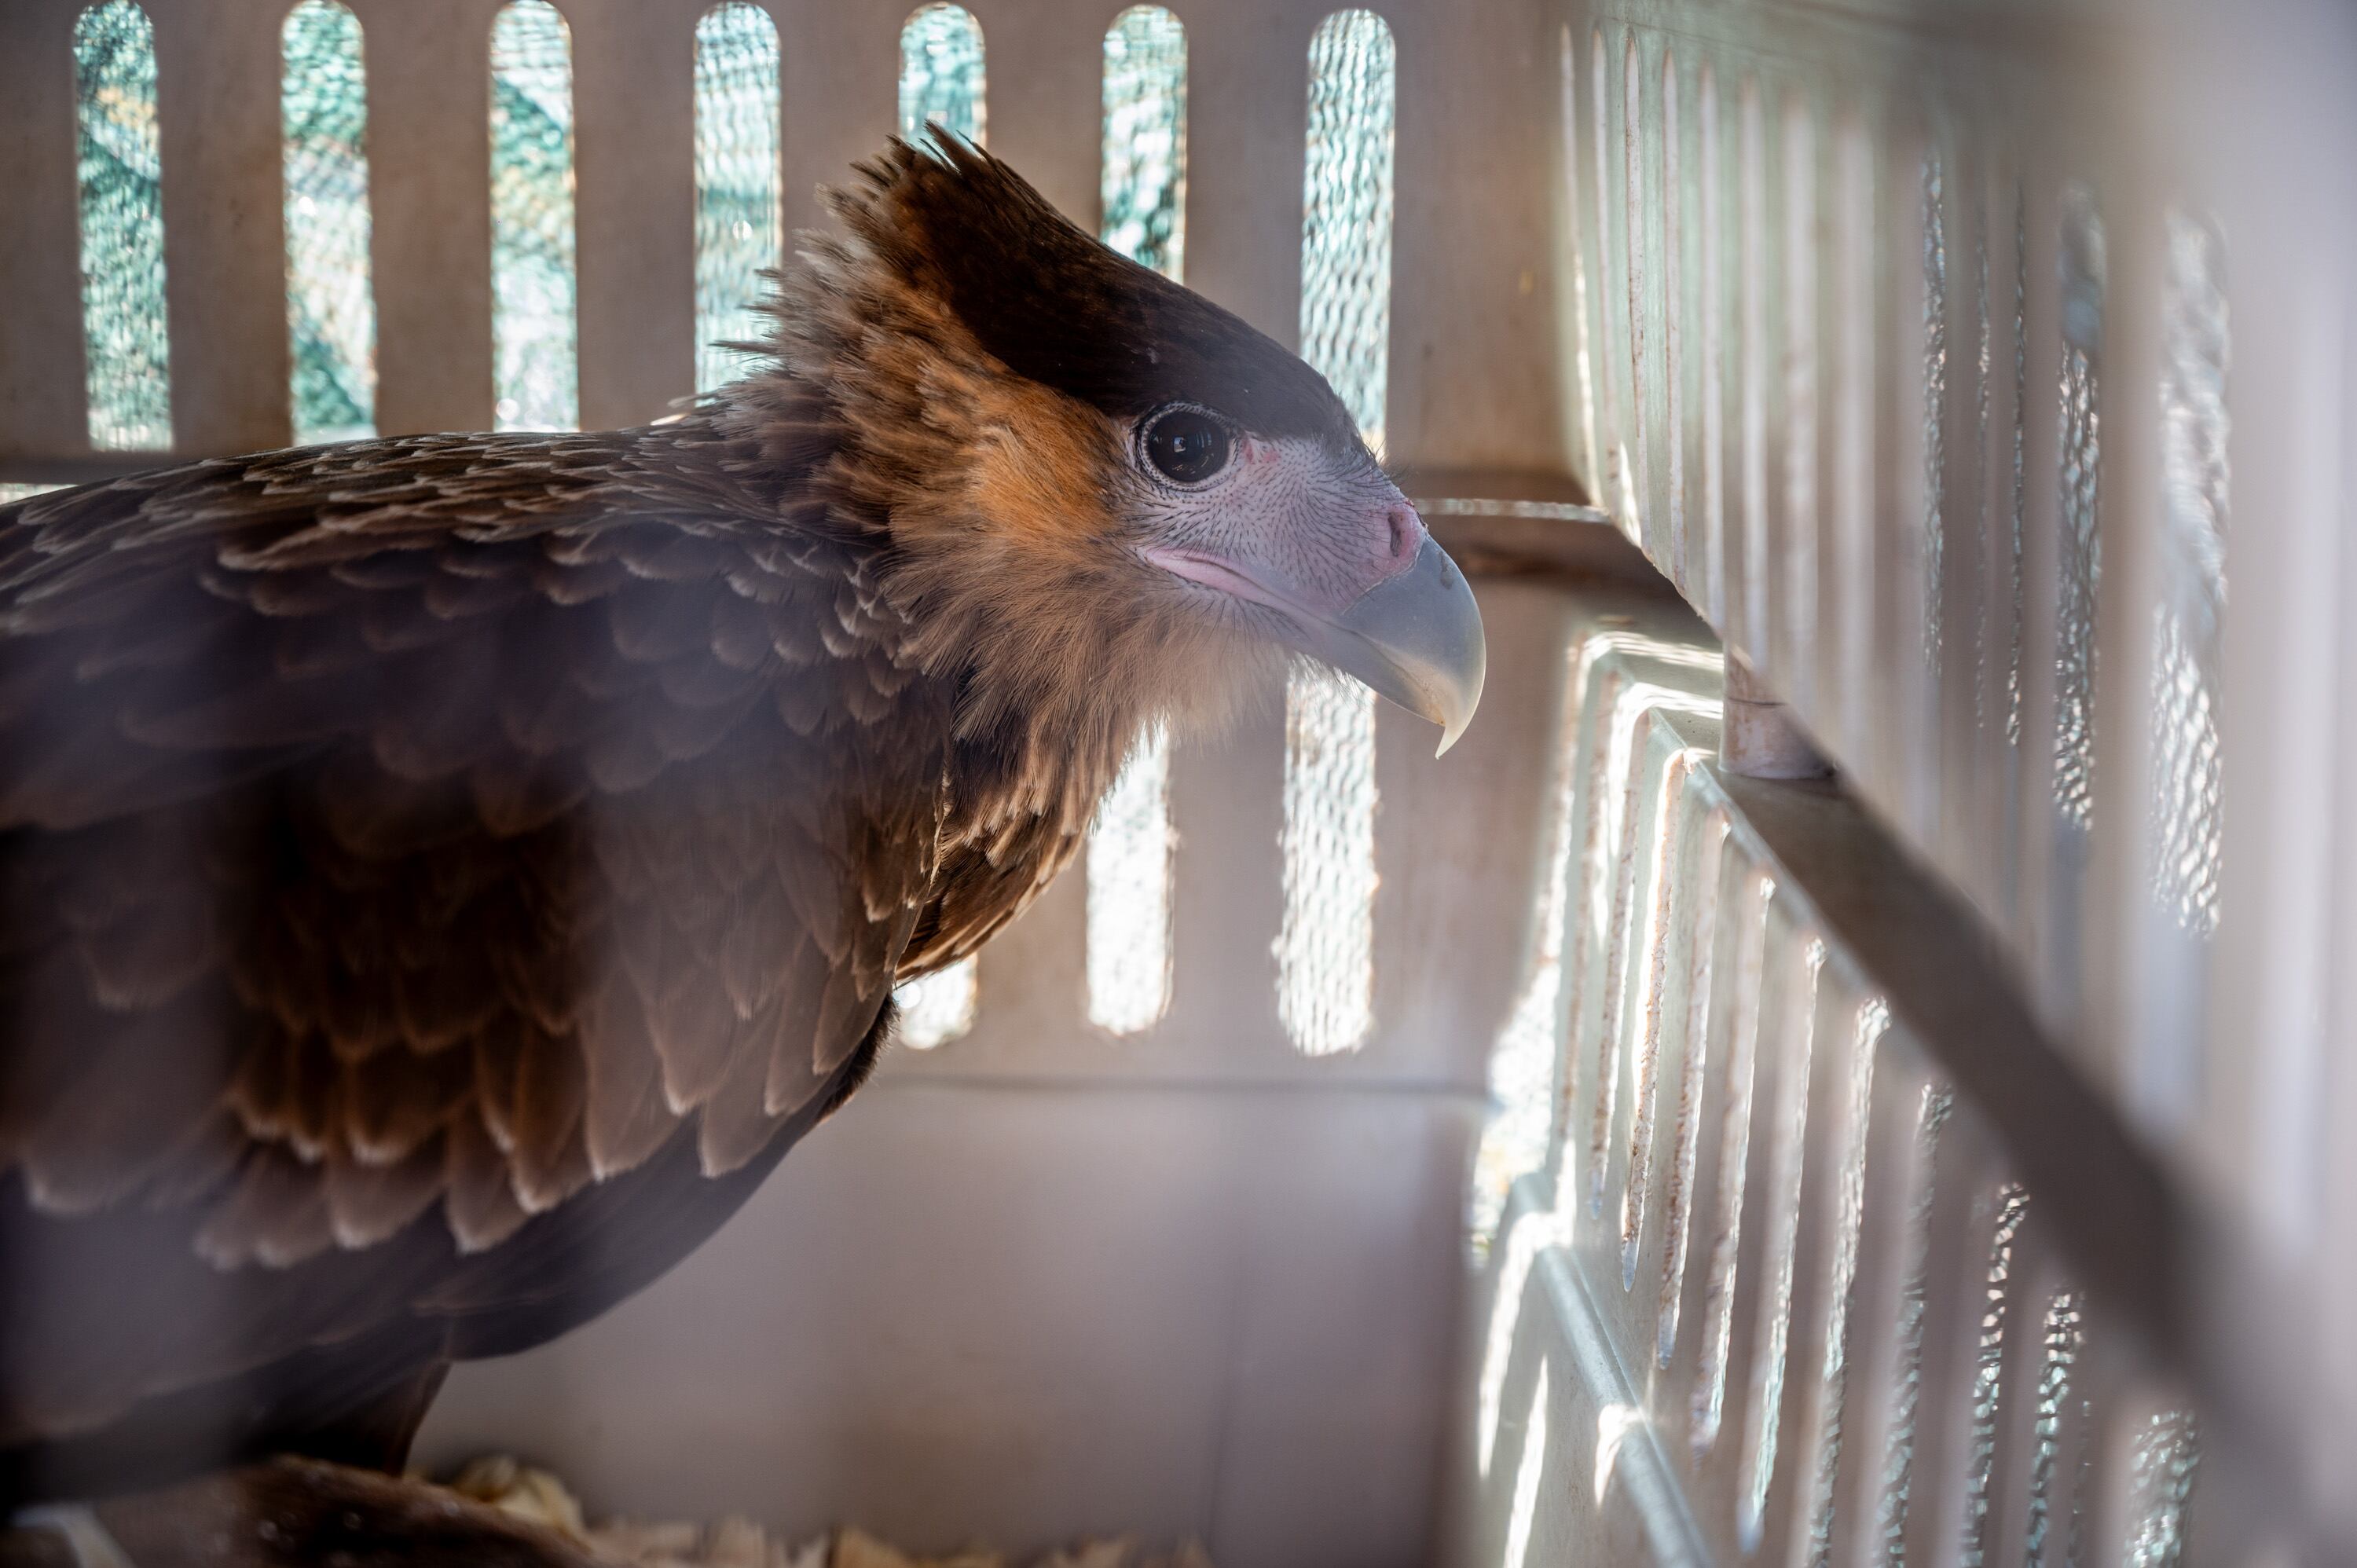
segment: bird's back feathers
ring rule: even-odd
[[[651,430],[555,438],[431,437],[202,465],[0,510],[0,1449],[104,1423],[142,1398],[244,1370],[386,1320],[448,1317],[468,1260],[676,1144],[703,1180],[737,1172],[836,1095],[875,1027],[930,892],[947,801],[948,688],[910,667],[905,627],[876,587],[873,542],[842,532],[701,417]],[[210,1312],[119,1289],[144,1256],[160,1280],[200,1258]],[[502,1303],[475,1291],[465,1313],[495,1315]]]

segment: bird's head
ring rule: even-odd
[[[1345,405],[1316,371],[1231,313],[1105,247],[1064,219],[1002,161],[947,139],[923,150],[897,142],[832,202],[849,235],[806,239],[809,265],[781,300],[772,418],[785,430],[823,423],[834,445],[826,470],[850,512],[891,533],[894,580],[940,655],[973,671],[978,725],[1015,707],[1086,730],[1097,708],[1182,712],[1216,705],[1253,671],[1295,654],[1329,665],[1441,726],[1444,751],[1469,721],[1483,686],[1485,650],[1479,613],[1466,580],[1365,446]]]

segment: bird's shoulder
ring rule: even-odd
[[[186,464],[0,509],[0,825],[70,825],[175,800],[338,739],[364,739],[394,775],[421,777],[465,761],[449,746],[545,757],[578,753],[601,788],[620,788],[711,740],[764,696],[805,737],[904,718],[913,671],[909,627],[883,589],[880,553],[870,533],[846,521],[806,468],[773,463],[701,416],[676,424],[579,435],[425,435]]]
[[[931,886],[944,803],[951,693],[911,662],[873,549],[798,482],[696,423],[577,436],[429,437],[190,465],[0,510],[0,1275],[16,1282],[0,1315],[41,1326],[0,1388],[0,1441],[24,1441],[404,1316],[494,1311],[499,1289],[446,1301],[456,1277],[555,1288],[480,1262],[662,1158],[715,1181],[754,1167],[854,1080]],[[176,1337],[173,1304],[119,1290],[121,1269],[166,1248],[219,1299],[235,1343]],[[627,1204],[599,1242],[639,1257]]]
[[[101,625],[174,573],[201,572],[217,596],[254,598],[268,614],[302,614],[308,606],[274,601],[270,586],[327,575],[355,590],[414,587],[441,569],[498,576],[500,565],[533,558],[515,546],[540,543],[539,585],[581,596],[624,571],[644,581],[693,581],[720,564],[784,576],[855,574],[874,552],[873,532],[840,521],[810,462],[778,464],[704,413],[672,424],[597,432],[429,435],[289,449],[167,466],[0,506],[0,639],[19,639],[67,628]],[[571,568],[590,568],[579,582],[559,585]]]

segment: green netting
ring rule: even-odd
[[[152,27],[133,0],[111,0],[81,13],[73,30],[77,99],[81,285],[90,441],[102,449],[159,449],[170,446],[171,425],[156,61]]]
[[[754,307],[763,293],[760,273],[779,266],[782,252],[780,145],[780,53],[776,28],[765,12],[741,0],[731,0],[708,11],[696,27],[694,59],[696,205],[697,389],[709,392],[743,375],[750,356],[721,345],[759,339],[767,335]]]
[[[1157,5],[1136,5],[1121,13],[1104,37],[1101,237],[1107,245],[1174,279],[1182,277],[1186,155],[1186,45],[1183,27],[1172,13]]]
[[[2034,1390],[2034,1415],[2031,1429],[2023,1562],[2043,1568],[2050,1563],[2073,1563],[2085,1561],[2080,1540],[2080,1478],[2063,1448],[2063,1429],[2075,1412],[2083,1423],[2091,1414],[2087,1393],[2074,1384],[2082,1383],[2081,1365],[2085,1356],[2087,1323],[2083,1298],[2078,1291],[2062,1291],[2050,1298],[2045,1320],[2041,1363]]]
[[[1394,189],[1395,52],[1391,32],[1381,16],[1353,9],[1330,15],[1317,29],[1311,43],[1302,262],[1301,353],[1331,381],[1375,451],[1383,451],[1387,371]]]
[[[1950,268],[1945,235],[1946,199],[1944,166],[1936,155],[1927,155],[1922,161],[1922,256],[1923,399],[1921,406],[1923,469],[1923,533],[1921,577],[1924,668],[1935,679],[1942,663],[1944,631],[1943,584],[1947,516],[1944,481],[1948,469],[1945,436],[1948,425],[1949,349],[1947,322]]]
[[[2100,371],[2105,276],[2104,230],[2092,190],[2077,185],[2066,188],[2058,260],[2063,343],[2060,386],[2060,521],[2057,573],[2056,725],[2054,792],[2058,806],[2078,828],[2090,823],[2093,808],[2095,630],[2101,554],[2097,525],[2101,465]]]
[[[282,34],[283,147],[292,416],[296,439],[304,443],[363,438],[374,435],[375,330],[370,253],[371,217],[366,138],[367,115],[361,28],[350,11],[333,0],[302,0],[287,16]]]
[[[1304,667],[1288,681],[1281,845],[1284,909],[1275,948],[1279,1016],[1297,1050],[1313,1057],[1356,1049],[1364,1043],[1372,1023],[1372,903],[1378,886],[1374,837],[1376,803],[1374,693],[1358,681]]]
[[[498,429],[576,429],[578,422],[576,317],[573,112],[568,28],[548,0],[515,0],[499,13],[492,29],[491,171],[494,377]]]
[[[985,143],[985,121],[984,48],[980,27],[969,11],[952,4],[930,4],[913,13],[902,28],[899,127],[900,135],[914,139],[927,124],[934,124],[979,145]]]
[[[2184,1560],[2188,1549],[2189,1512],[2201,1452],[2200,1426],[2191,1413],[2179,1409],[2152,1412],[2131,1441],[2127,1485],[2130,1522],[2124,1556],[2126,1568],[2173,1568]]]
[[[1394,50],[1388,25],[1369,11],[1343,11],[1327,17],[1311,40],[1302,265],[1302,356],[1329,379],[1378,453],[1384,440],[1393,207]],[[1374,893],[1375,723],[1372,693],[1355,682],[1297,672],[1289,683],[1282,853],[1285,912],[1276,946],[1280,1015],[1297,1048],[1313,1055],[1358,1048],[1372,1026],[1372,908]]]

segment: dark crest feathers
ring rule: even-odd
[[[1353,437],[1354,422],[1325,380],[1298,358],[1231,313],[1102,244],[1068,220],[1008,166],[978,148],[940,132],[922,148],[896,138],[881,156],[858,166],[864,186],[838,197],[839,214],[883,260],[946,304],[986,351],[1015,371],[1123,420],[1178,400],[1209,408],[1265,436]]]

